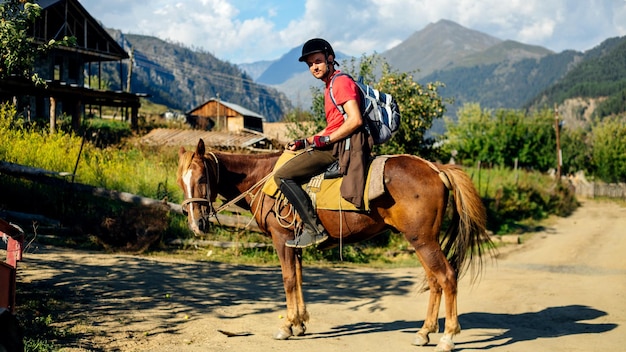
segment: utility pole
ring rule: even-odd
[[[129,49],[129,59],[127,77],[127,85],[126,90],[127,92],[131,92],[131,82],[132,74],[134,63],[134,48]]]
[[[554,106],[555,119],[556,141],[556,155],[557,159],[556,178],[559,182],[561,178],[562,157],[562,154],[560,146],[560,126],[559,115],[556,103]]]
[[[220,98],[219,93],[216,94],[217,100],[217,108],[216,129],[218,132],[220,129],[220,115],[219,111],[220,105]]]

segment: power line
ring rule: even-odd
[[[139,67],[150,69],[165,75],[173,75],[173,71],[178,69],[187,74],[193,76],[207,76],[211,78],[214,83],[218,83],[223,87],[229,88],[235,90],[247,85],[248,90],[252,91],[260,96],[275,98],[276,95],[272,95],[267,91],[274,88],[263,86],[244,76],[220,72],[210,68],[186,62],[179,62],[170,57],[160,56],[162,57],[152,57],[140,51],[142,55],[135,58],[136,64]],[[170,71],[163,70],[164,68]]]

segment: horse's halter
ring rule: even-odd
[[[207,198],[201,198],[193,197],[184,199],[181,205],[184,215],[187,217],[189,204],[199,203],[200,204],[206,204],[206,209],[202,210],[201,206],[201,217],[208,218],[212,216],[216,217],[216,212],[212,202],[211,201],[211,193],[209,173],[209,167],[206,158],[202,156],[203,163],[204,165],[206,182],[205,185],[206,189],[205,196]],[[216,184],[219,183],[219,169],[218,160],[214,154],[210,153],[213,157],[215,161],[216,170],[215,175]],[[186,168],[189,169],[190,167]]]

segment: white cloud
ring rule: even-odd
[[[276,58],[313,37],[323,37],[329,40],[338,51],[357,56],[375,51],[382,52],[396,45],[427,25],[443,19],[452,20],[466,27],[480,31],[502,39],[510,39],[534,45],[541,45],[558,52],[566,49],[587,50],[609,37],[626,35],[626,0],[583,0],[579,1],[557,0],[548,1],[542,0],[441,0],[435,1],[417,0],[409,2],[405,0],[304,0],[304,13],[288,13],[284,11],[302,7],[276,0],[257,1],[253,0],[132,0],[80,0],[90,13],[107,26],[131,33],[151,35],[209,51],[221,59],[237,63]]]

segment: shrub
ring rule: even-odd
[[[532,220],[536,221],[544,219],[549,215],[566,216],[571,214],[579,205],[575,197],[574,191],[564,183],[557,182],[542,190],[540,184],[533,184],[515,185],[505,184],[498,188],[494,198],[487,199],[488,217],[488,228],[495,232],[500,234],[519,231],[526,227],[522,224],[528,220]]]

